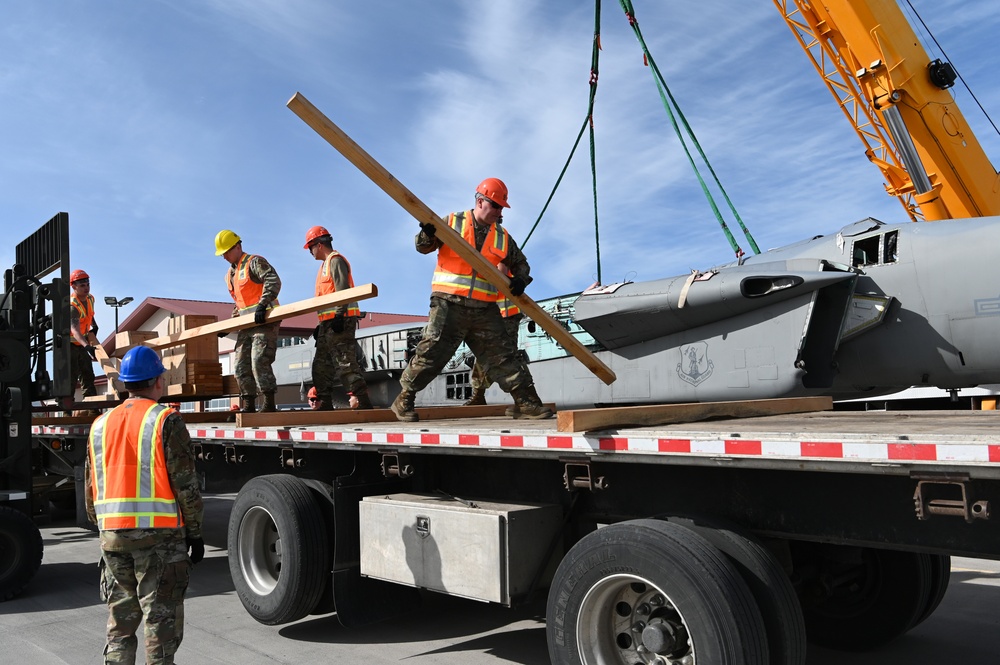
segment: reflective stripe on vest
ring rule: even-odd
[[[353,273],[349,263],[345,257],[333,249],[323,262],[317,276],[315,286],[315,295],[319,296],[336,292],[336,287],[330,266],[331,260],[336,257],[342,258],[348,267],[348,282],[350,288],[354,288]],[[335,307],[318,311],[318,320],[323,321],[335,318],[337,315]],[[343,316],[350,317],[360,317],[361,313],[357,302],[350,302]]]
[[[128,401],[96,419],[91,427],[89,440],[94,506],[100,530],[146,528],[181,528],[184,523],[170,484],[162,434],[164,420],[174,410],[169,407],[144,398]]]
[[[72,295],[70,305],[78,312],[80,320],[80,332],[85,338],[91,329],[94,313],[94,297],[88,294],[85,301],[81,302],[76,295]],[[72,343],[77,346],[82,346],[75,338],[71,337]]]
[[[517,304],[503,296],[503,294],[499,294],[498,303],[502,317],[507,318],[521,313]]]
[[[250,262],[257,256],[244,253],[239,260],[235,270],[231,269],[226,275],[226,283],[232,298],[236,304],[239,315],[251,313],[255,310],[263,292],[263,284],[254,282],[250,274]],[[272,309],[278,304],[276,299],[269,304],[268,309]]]
[[[438,260],[432,283],[432,291],[448,293],[485,301],[493,302],[497,300],[498,290],[490,283],[473,270],[471,266],[446,244],[438,250]],[[507,257],[509,236],[507,230],[492,224],[480,252],[491,264],[495,265],[503,261]],[[465,239],[471,246],[475,247],[475,226],[472,209],[463,213],[452,213],[448,220],[449,225]]]

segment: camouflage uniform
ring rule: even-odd
[[[335,319],[320,321],[315,335],[315,351],[312,368],[312,376],[319,400],[327,404],[331,403],[333,388],[338,378],[345,391],[358,395],[367,395],[368,391],[357,357],[356,330],[358,326],[358,318],[346,316],[348,308],[353,305],[357,309],[357,303],[353,302],[334,307],[337,317],[343,319],[344,329],[340,333],[332,331]],[[351,288],[350,279],[350,265],[341,256],[330,259],[330,266],[336,291],[343,291]]]
[[[70,343],[70,374],[73,378],[75,387],[77,381],[82,387],[82,393],[84,397],[96,395],[95,376],[92,364],[93,360],[86,350],[84,346]],[[80,315],[76,307],[70,306],[70,325],[86,337],[89,331],[80,330]]]
[[[429,317],[414,355],[401,376],[400,384],[403,391],[419,391],[432,381],[451,358],[462,341],[466,342],[490,383],[497,382],[505,392],[511,393],[533,388],[533,380],[526,364],[517,357],[516,340],[507,331],[496,302],[489,302],[441,292],[431,292]],[[507,256],[505,262],[512,276],[521,278],[527,284],[531,282],[530,266],[514,240],[510,237]],[[437,250],[444,243],[436,237],[429,237],[422,231],[414,238],[417,252],[427,254]],[[476,248],[481,250],[491,226],[474,223]]]
[[[188,557],[186,538],[201,538],[203,506],[190,438],[181,416],[175,412],[167,417],[162,427],[167,470],[175,497],[185,523],[181,529],[126,529],[101,531],[102,566],[101,595],[109,607],[105,663],[135,663],[138,643],[135,633],[145,616],[144,640],[147,665],[171,664],[183,637],[183,601],[188,585],[191,564]],[[86,510],[91,521],[97,524],[90,468],[91,462],[89,454],[86,461],[85,486]]]
[[[507,334],[515,344],[515,352],[519,360],[523,363],[524,358],[520,351],[516,351],[520,324],[525,315],[521,313],[518,313],[511,316],[503,318],[504,327]],[[472,389],[474,393],[480,389],[485,390],[489,388],[493,382],[488,380],[483,365],[477,360],[472,370],[470,381]]]
[[[278,387],[272,368],[276,353],[280,323],[274,322],[238,331],[234,355],[233,372],[236,378],[241,394],[250,396],[260,393],[274,393]],[[281,287],[281,282],[277,273],[267,260],[260,256],[256,256],[249,262],[249,273],[252,280],[264,286],[259,302],[268,305],[276,300]],[[227,280],[235,274],[235,265],[230,267]],[[234,307],[233,318],[239,315],[238,310]]]

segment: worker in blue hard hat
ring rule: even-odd
[[[85,497],[88,516],[100,529],[102,581],[99,588],[109,608],[105,654],[106,662],[135,662],[138,643],[135,633],[144,618],[146,662],[172,662],[183,636],[183,598],[188,585],[191,564],[199,563],[205,554],[202,537],[203,507],[190,439],[181,415],[171,407],[157,402],[164,392],[164,367],[157,351],[139,345],[129,350],[122,360],[119,376],[131,396],[111,411],[98,417],[91,426],[85,476]]]

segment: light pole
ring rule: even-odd
[[[119,314],[118,309],[132,302],[135,298],[131,297],[125,297],[119,300],[114,297],[106,296],[104,298],[106,305],[113,307],[115,312],[115,335],[118,331],[119,321]]]

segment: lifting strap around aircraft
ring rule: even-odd
[[[650,67],[659,93],[671,123],[716,217],[737,257],[741,259],[744,253],[730,231],[698,167],[693,158],[677,121],[679,119],[696,150],[705,164],[747,239],[755,255],[760,252],[752,236],[740,217],[717,176],[695,135],[668,88],[663,77],[654,61],[642,36],[631,0],[619,0],[622,7],[643,51],[645,64]]]
[[[595,25],[593,42],[589,100],[587,113],[572,149],[542,210],[523,241],[521,247],[525,246],[545,213],[557,190],[574,155],[585,130],[589,127],[590,145],[590,159],[591,163],[594,212],[596,258],[596,283],[601,284],[600,238],[597,201],[596,158],[593,119],[593,113],[599,70],[600,32],[600,22],[601,0],[596,0]]]

